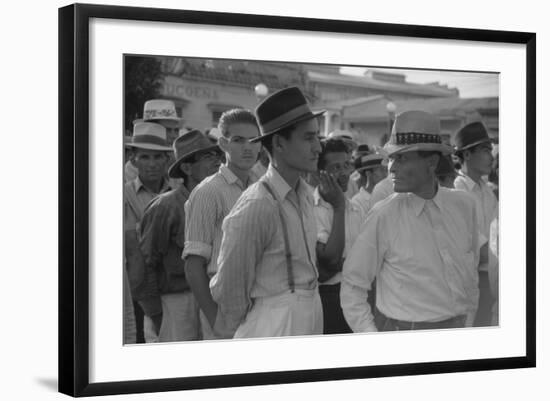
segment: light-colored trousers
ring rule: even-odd
[[[243,322],[236,331],[234,338],[271,337],[323,334],[323,319],[322,306],[318,289],[310,290],[296,289],[294,293],[288,292],[275,296],[258,298],[254,299],[254,304]]]
[[[144,326],[145,338],[147,343],[158,342],[167,342],[197,340],[200,339],[200,331],[199,310],[198,303],[190,290],[182,293],[174,293],[161,295],[162,311],[163,314],[162,321],[158,336],[156,335],[152,320],[146,316],[144,318]]]

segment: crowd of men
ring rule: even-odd
[[[498,178],[491,140],[482,122],[468,123],[455,134],[455,147],[443,142],[438,117],[415,109],[397,115],[388,142],[380,149],[356,144],[347,131],[337,131],[321,138],[318,118],[324,112],[313,112],[300,88],[289,87],[269,95],[252,111],[236,108],[222,113],[218,127],[207,133],[185,128],[171,101],[155,99],[145,102],[143,119],[134,121],[133,134],[126,142],[127,154],[124,191],[124,344],[134,343],[325,334],[379,331],[457,328],[498,324]]]

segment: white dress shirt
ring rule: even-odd
[[[479,245],[475,202],[472,197],[462,191],[439,188],[433,200],[425,200],[411,193],[397,193],[380,203],[370,211],[362,231],[344,263],[341,293],[341,304],[347,321],[354,332],[376,331],[373,314],[367,300],[367,293],[371,288],[372,280],[377,279],[376,305],[381,312],[390,318],[414,322],[438,322],[464,313],[472,320],[477,307],[479,294],[477,268],[479,256]]]

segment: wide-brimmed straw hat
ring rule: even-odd
[[[454,138],[455,144],[455,151],[461,151],[473,147],[480,144],[488,142],[492,142],[492,140],[489,136],[486,128],[483,123],[479,122],[473,122],[466,125],[459,129]]]
[[[255,113],[260,129],[261,135],[249,141],[254,142],[262,140],[283,129],[297,123],[318,117],[326,111],[312,112],[303,92],[297,87],[290,87],[277,91],[262,101],[255,109]]]
[[[359,172],[364,170],[373,169],[382,165],[386,165],[385,157],[383,155],[376,153],[372,153],[358,157],[354,160],[354,165],[355,169]]]
[[[167,144],[166,129],[161,125],[156,123],[146,122],[140,122],[134,125],[133,134],[129,142],[125,143],[125,146],[143,149],[163,151],[170,151],[173,149]]]
[[[170,100],[160,99],[153,99],[147,101],[144,103],[143,118],[134,120],[134,124],[141,122],[157,122],[168,128],[177,128],[181,127],[183,123],[183,119],[178,117],[175,107],[174,102]]]
[[[178,167],[183,163],[187,161],[193,156],[200,152],[206,152],[211,150],[215,150],[221,153],[219,146],[212,140],[198,130],[191,130],[181,135],[174,141],[173,145],[176,161],[169,167],[168,172],[169,177],[174,178],[181,178],[181,169]]]
[[[440,123],[437,117],[429,113],[422,111],[406,111],[396,116],[392,129],[390,139],[384,146],[383,150],[389,157],[393,154],[414,151],[436,151],[445,154],[452,153],[453,149],[451,146],[443,144],[440,131]]]

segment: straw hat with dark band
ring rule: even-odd
[[[429,113],[422,111],[408,111],[397,115],[391,133],[390,139],[384,147],[384,151],[390,156],[393,154],[414,151],[436,151],[445,154],[452,153],[453,150],[451,146],[443,144],[441,139],[439,118]]]
[[[134,125],[133,135],[131,139],[125,146],[143,149],[163,151],[170,151],[173,149],[168,144],[166,138],[166,130],[162,125],[149,122],[141,122]]]

